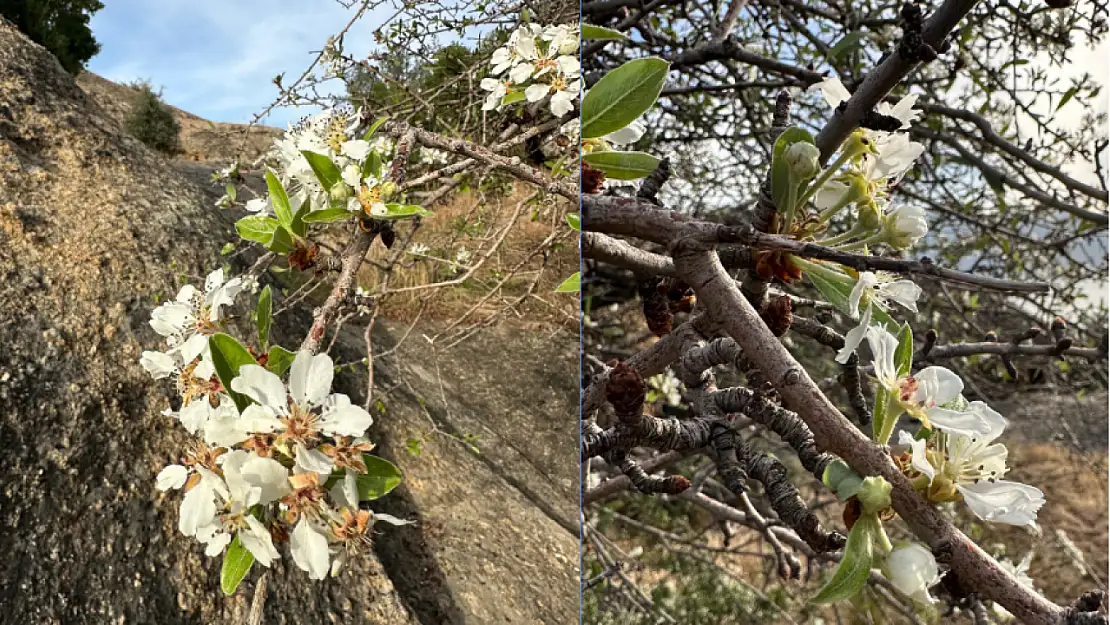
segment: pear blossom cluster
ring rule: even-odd
[[[823,245],[845,250],[854,250],[880,243],[899,249],[910,248],[929,231],[923,208],[911,205],[897,205],[891,200],[890,188],[901,180],[925,150],[922,144],[911,140],[905,130],[921,116],[921,111],[913,108],[918,96],[912,93],[895,104],[880,103],[876,111],[901,125],[893,132],[869,129],[857,129],[842,146],[837,159],[821,172],[819,152],[809,141],[791,144],[784,154],[791,169],[800,180],[814,179],[796,205],[788,207],[784,233],[812,238]],[[829,105],[835,109],[851,96],[838,77],[833,76],[809,88],[821,92]],[[825,236],[826,225],[832,218],[846,209],[853,212],[849,231],[833,236]],[[803,216],[808,202],[819,211],[813,218],[801,219],[796,226],[793,217],[797,208]]]
[[[244,278],[225,279],[222,269],[208,275],[203,292],[187,284],[172,301],[155,308],[149,324],[167,341],[167,351],[144,351],[139,363],[157,380],[176,377],[182,408],[164,411],[196,438],[176,461],[165,466],[157,475],[155,485],[159,491],[183,490],[178,516],[178,530],[203,544],[208,557],[223,555],[235,540],[261,564],[268,567],[281,556],[278,546],[287,540],[294,564],[318,580],[338,573],[350,556],[366,549],[376,520],[398,525],[409,522],[360,508],[360,477],[368,474],[367,455],[374,447],[365,435],[373,417],[344,394],[330,392],[335,368],[330,356],[301,351],[294,355],[285,381],[265,356],[240,366],[228,389],[218,377],[209,338],[226,328],[226,310],[252,282]],[[232,392],[250,400],[242,409],[231,396]]]
[[[981,401],[968,402],[962,395],[963,382],[955,373],[944,367],[930,366],[914,374],[899,375],[894,359],[899,340],[881,326],[869,326],[867,338],[873,354],[876,379],[882,390],[888,392],[893,399],[886,416],[893,419],[906,412],[933,432],[928,439],[913,436],[904,430],[899,432],[899,442],[910,447],[911,459],[905,470],[928,501],[939,502],[963,500],[977,517],[983,520],[1021,526],[1035,526],[1037,512],[1045,502],[1044,494],[1035,487],[1002,479],[1007,471],[1005,446],[996,442],[1007,425],[1005,418]]]
[[[579,30],[578,24],[543,26],[536,24],[523,24],[514,31],[505,44],[494,52],[491,58],[490,76],[481,81],[480,87],[488,93],[482,110],[500,109],[522,99],[532,103],[540,102],[550,97],[549,109],[556,118],[562,118],[572,111],[581,91],[580,65],[578,60]]]
[[[288,190],[293,206],[300,207],[306,201],[310,203],[310,210],[320,210],[339,204],[353,212],[364,211],[373,217],[387,213],[386,200],[393,190],[384,175],[390,170],[390,163],[381,163],[375,172],[367,172],[366,161],[392,152],[392,142],[383,137],[368,140],[354,136],[361,122],[360,112],[344,107],[326,110],[304,118],[295,124],[291,123],[282,137],[276,139],[267,159],[273,164],[279,178]],[[328,157],[341,173],[341,180],[328,191],[324,189],[303,151],[311,152]],[[261,215],[273,215],[273,209],[269,196],[250,199],[245,207],[248,211]]]

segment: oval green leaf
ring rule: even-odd
[[[229,545],[224,557],[221,569],[220,581],[221,589],[225,595],[233,595],[239,585],[250,571],[255,559],[253,555],[243,545],[240,539],[237,535]]]
[[[357,488],[360,501],[368,501],[377,499],[387,494],[401,483],[402,477],[400,470],[390,462],[379,457],[364,453],[362,458],[367,470],[366,474],[357,475]]]
[[[379,118],[371,125],[363,136],[362,139],[368,142],[380,126],[386,122],[389,118],[388,116],[384,116]]]
[[[333,163],[331,159],[324,155],[302,149],[301,153],[307,161],[316,177],[323,187],[325,191],[330,191],[333,186],[341,180],[341,173],[338,167]]]
[[[279,226],[274,230],[272,238],[264,245],[270,250],[279,254],[287,254],[293,250],[293,242],[292,237],[287,229]]]
[[[580,215],[576,213],[569,213],[564,216],[569,226],[573,229],[580,232],[581,230],[581,226]]]
[[[293,213],[288,196],[283,186],[271,170],[267,169],[265,176],[271,204],[274,208],[275,215],[280,223],[287,228],[291,227],[293,219]]]
[[[268,350],[266,369],[279,376],[283,375],[291,366],[295,358],[296,354],[280,346],[274,345]]]
[[[608,178],[619,180],[633,180],[646,177],[653,173],[660,163],[660,159],[644,152],[628,152],[605,151],[589,153],[583,156],[583,161],[595,168],[605,173]]]
[[[259,364],[256,360],[244,346],[232,336],[222,333],[217,333],[209,338],[209,345],[213,362],[217,375],[225,389],[240,411],[244,410],[252,401],[246,396],[231,390],[231,382],[238,374],[241,366],[251,364]]]
[[[388,213],[381,215],[373,215],[373,219],[396,220],[417,217],[431,217],[434,213],[417,205],[391,204],[386,205]]]
[[[580,272],[576,272],[565,280],[557,287],[554,292],[561,293],[579,292],[581,287]]]
[[[272,319],[272,292],[271,288],[268,284],[260,294],[256,311],[256,322],[260,346],[264,351],[268,345],[269,335]]]
[[[912,330],[909,324],[907,323],[903,325],[898,337],[899,343],[894,355],[894,359],[897,369],[899,377],[901,377],[909,374],[912,367],[914,350]]]
[[[277,220],[269,217],[261,216],[247,216],[237,221],[235,225],[236,231],[243,239],[266,244],[273,238],[273,233],[280,225]]]
[[[329,208],[311,212],[304,216],[303,221],[306,223],[329,223],[352,217],[355,213],[344,208]]]
[[[382,172],[382,160],[380,154],[374,149],[363,162],[361,172],[363,179],[370,177],[374,180],[381,180]]]
[[[874,556],[875,537],[881,529],[880,523],[875,515],[866,515],[857,520],[849,534],[842,558],[832,578],[810,602],[815,603],[833,603],[854,597],[866,584],[872,567]]]
[[[581,109],[581,137],[586,138],[600,137],[625,127],[637,119],[655,103],[664,85],[670,64],[662,59],[652,57],[630,61],[606,74],[583,98]]]
[[[581,36],[583,40],[628,40],[629,38],[623,33],[619,31],[589,24],[581,24]]]

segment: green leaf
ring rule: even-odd
[[[377,119],[368,129],[363,135],[362,139],[368,142],[381,125],[385,123],[389,118],[388,116],[384,116]]]
[[[907,322],[903,326],[898,336],[899,343],[894,355],[894,360],[899,377],[908,375],[912,367],[914,351],[912,330]]]
[[[829,50],[829,58],[833,60],[838,60],[856,48],[860,47],[860,43],[863,38],[863,33],[859,31],[852,31],[847,34],[835,45]]]
[[[283,186],[271,170],[267,169],[265,176],[270,198],[270,202],[274,209],[277,218],[280,224],[288,228],[292,225],[293,214],[288,195]]]
[[[289,369],[295,359],[296,353],[279,346],[275,345],[270,347],[267,358],[267,363],[266,368],[273,373],[280,376]]]
[[[379,457],[368,454],[363,454],[362,459],[367,468],[367,473],[357,475],[357,488],[360,501],[370,501],[384,496],[401,483],[402,477],[400,470],[390,462]]]
[[[630,61],[606,74],[583,98],[581,109],[581,137],[593,138],[605,135],[628,126],[650,108],[658,98],[666,79],[670,64],[659,58],[652,57]]]
[[[287,254],[294,249],[292,237],[289,232],[283,227],[277,227],[273,233],[272,239],[265,245],[269,250],[279,254]]]
[[[565,280],[558,286],[556,288],[554,292],[559,293],[565,293],[580,292],[581,285],[580,272],[576,272]]]
[[[335,184],[341,181],[341,173],[338,167],[325,155],[305,150],[302,150],[301,153],[307,161],[325,191],[330,191]]]
[[[356,214],[344,208],[329,208],[310,212],[302,219],[306,223],[329,223],[349,218]]]
[[[863,479],[842,460],[835,460],[827,466],[821,480],[826,486],[835,491],[841,500],[846,500],[858,493],[863,483]]]
[[[581,24],[581,38],[584,40],[629,40],[627,36],[619,31],[589,24]]]
[[[311,209],[311,203],[307,196],[301,206],[294,215],[292,224],[290,228],[293,234],[302,237],[306,235],[307,231],[307,227],[302,219],[306,216]]]
[[[382,170],[382,160],[380,154],[374,149],[363,162],[362,167],[361,174],[363,178],[371,177],[375,180],[381,180]]]
[[[228,183],[225,188],[225,192],[230,200],[233,202],[237,199],[237,189],[232,183]]]
[[[875,404],[872,415],[873,439],[877,441],[881,438],[881,433],[883,432],[887,415],[890,392],[884,387],[880,386],[877,390],[875,396]]]
[[[231,381],[238,376],[240,368],[245,365],[253,364],[258,365],[257,361],[244,346],[232,336],[222,333],[217,333],[209,338],[209,344],[213,362],[217,375],[225,389],[240,411],[244,410],[251,402],[251,398],[231,390]]]
[[[1058,111],[1072,99],[1076,94],[1079,88],[1075,87],[1071,87],[1071,88],[1067,90],[1056,107],[1054,112]]]
[[[581,224],[580,215],[576,213],[569,213],[564,216],[569,226],[573,229],[580,232],[581,230]]]
[[[792,144],[803,141],[814,144],[815,142],[811,133],[801,128],[793,127],[787,129],[779,136],[774,145],[771,170],[772,197],[775,205],[779,211],[784,213],[789,209],[786,205],[791,186],[797,186],[800,184],[793,180],[790,167],[785,158],[785,152]]]
[[[224,557],[221,570],[220,581],[221,589],[225,595],[232,595],[251,569],[255,559],[251,552],[245,548],[237,535],[229,545]]]
[[[383,215],[373,215],[373,219],[392,220],[396,220],[417,217],[429,217],[434,215],[434,213],[417,205],[405,205],[392,203],[386,205],[387,213]]]
[[[510,91],[503,96],[501,102],[502,105],[509,105],[526,100],[526,94],[522,91]]]
[[[271,288],[268,284],[262,291],[259,297],[256,313],[257,323],[257,327],[260,346],[264,350],[268,347],[269,335],[272,319],[272,293]]]
[[[269,243],[273,237],[274,232],[281,224],[275,219],[263,216],[247,216],[237,221],[235,225],[236,230],[241,238],[265,244]]]
[[[875,535],[882,529],[876,515],[866,515],[857,520],[849,534],[842,558],[832,578],[810,602],[815,603],[833,603],[851,598],[860,592],[866,584],[870,574],[874,558]]]
[[[661,160],[645,152],[628,152],[604,151],[586,154],[582,157],[583,161],[606,174],[606,177],[617,180],[633,180],[643,178],[651,174],[658,166]]]

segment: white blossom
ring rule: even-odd
[[[935,602],[929,594],[929,588],[939,582],[941,576],[935,558],[929,549],[919,543],[911,543],[894,549],[887,556],[882,567],[883,574],[899,591],[920,603],[929,605]]]
[[[1006,426],[1005,419],[981,401],[968,404],[967,412],[977,415],[986,426],[985,431],[969,434],[940,431],[934,435],[935,441],[916,440],[903,431],[899,434],[899,443],[911,445],[911,465],[929,479],[932,485],[940,476],[953,484],[969,507],[980,519],[1015,525],[1035,525],[1037,511],[1045,502],[1043,493],[1036,487],[1000,479],[1007,471],[1006,463],[1007,451],[1004,445],[995,442]]]

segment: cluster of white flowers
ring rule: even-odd
[[[232,305],[238,294],[252,285],[242,278],[226,280],[222,269],[217,269],[206,277],[203,294],[190,284],[182,287],[173,301],[163,303],[153,311],[150,324],[157,333],[166,338],[168,349],[164,352],[144,350],[140,363],[155,379],[163,379],[174,373],[188,372],[204,379],[210,378],[214,371],[210,360],[208,338],[217,328],[221,318],[221,307]],[[198,357],[202,359],[196,367],[199,371],[193,371],[194,362]]]
[[[365,210],[369,215],[382,215],[388,212],[384,201],[389,186],[384,179],[391,165],[384,162],[379,169],[380,176],[366,172],[365,164],[368,158],[381,158],[382,153],[392,152],[392,142],[383,137],[370,141],[353,136],[361,120],[361,114],[338,107],[315,114],[290,125],[282,137],[276,140],[268,156],[275,166],[279,178],[289,191],[294,210],[308,200],[312,210],[320,210],[344,201],[349,211]],[[331,160],[341,173],[341,181],[326,193],[302,151],[320,154]],[[247,201],[246,210],[265,215],[274,213],[268,196]]]
[[[905,431],[899,432],[899,442],[910,446],[912,453],[911,468],[923,477],[922,489],[930,502],[964,500],[974,514],[983,520],[1022,526],[1035,526],[1037,512],[1045,502],[1044,494],[1036,487],[1001,479],[1007,471],[1005,446],[996,442],[1008,422],[982,401],[968,402],[962,397],[963,383],[956,374],[944,367],[931,366],[911,375],[899,375],[895,359],[899,340],[880,326],[870,326],[866,335],[874,357],[875,375],[882,390],[891,394],[893,404],[886,417],[895,418],[904,412],[918,419],[934,432],[927,440],[915,438]]]
[[[506,44],[495,51],[491,58],[491,76],[482,80],[480,86],[488,93],[482,110],[498,109],[517,100],[507,96],[521,93],[527,102],[539,102],[550,96],[550,109],[555,118],[562,118],[572,111],[581,91],[580,65],[577,56],[579,45],[578,24],[543,26],[535,24],[525,24],[516,29],[510,36]]]
[[[235,297],[249,285],[241,277],[225,281],[222,269],[209,274],[203,294],[190,285],[182,288],[176,299],[156,308],[149,323],[168,342],[167,352],[144,351],[140,363],[157,380],[176,374],[183,404],[179,412],[165,411],[201,440],[195,441],[179,463],[168,464],[155,478],[158,490],[184,489],[177,528],[205,545],[205,554],[218,557],[236,537],[258,562],[267,566],[280,556],[274,541],[288,539],[294,563],[316,580],[338,572],[348,555],[368,545],[370,528],[376,520],[400,525],[408,522],[360,508],[360,476],[368,472],[364,455],[374,447],[364,436],[372,423],[371,415],[342,394],[330,393],[334,370],[330,356],[301,351],[293,358],[287,383],[261,363],[242,364],[229,389],[252,400],[241,411],[216,374],[208,339],[222,328],[221,308],[234,304]]]
[[[844,171],[820,180],[820,186],[814,190],[812,201],[819,210],[832,214],[849,205],[857,206],[857,222],[862,228],[853,234],[876,230],[880,231],[864,242],[883,242],[899,249],[910,247],[929,231],[923,209],[906,206],[896,208],[890,203],[888,188],[902,178],[924,151],[924,145],[910,140],[907,133],[861,129],[842,147],[842,164],[848,164]],[[900,130],[907,129],[922,113],[912,107],[917,101],[916,94],[903,97],[897,104],[880,103],[876,110],[901,122]],[[809,88],[821,91],[829,105],[835,108],[852,96],[835,75]]]

